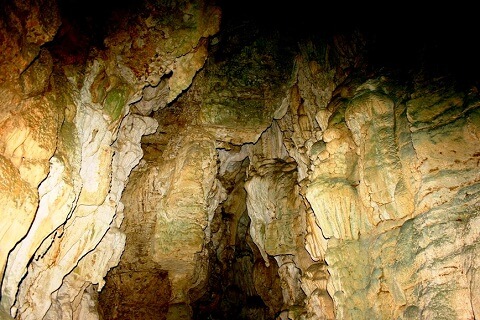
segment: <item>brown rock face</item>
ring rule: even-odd
[[[138,267],[130,271],[125,271],[120,269],[116,269],[110,272],[106,278],[107,283],[99,297],[99,313],[103,319],[164,319],[170,304],[169,298],[171,294],[170,289],[166,280],[167,273],[161,270],[157,270],[152,265],[144,271],[139,270]]]
[[[224,319],[304,320],[345,319],[477,319],[480,315],[480,75],[475,50],[440,27],[441,36],[416,24],[418,17],[402,32],[388,28],[381,13],[357,16],[344,11],[341,29],[337,20],[304,12],[305,3],[290,4],[286,11],[277,2],[278,15],[260,9],[257,3],[201,0],[191,1],[176,0],[108,1],[99,6],[94,1],[60,0],[0,1],[0,318],[17,320]],[[323,12],[337,13],[339,7],[326,5]],[[368,18],[379,26],[355,22]],[[452,31],[469,32],[459,24]],[[476,38],[465,32],[462,38]]]

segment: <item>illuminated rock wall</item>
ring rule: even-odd
[[[413,69],[408,78],[368,64],[368,40],[357,33],[322,38],[301,36],[300,40],[282,37],[283,30],[266,31],[243,20],[222,22],[222,9],[208,1],[147,1],[99,10],[103,23],[78,22],[66,13],[61,1],[35,0],[6,3],[1,15],[0,47],[0,232],[1,317],[19,319],[195,319],[200,318],[281,319],[475,319],[480,313],[479,239],[480,235],[480,99],[476,83],[458,83],[455,78]]]

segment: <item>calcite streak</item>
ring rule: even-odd
[[[37,208],[38,194],[32,190],[30,186],[21,179],[18,169],[14,167],[8,159],[0,155],[0,210],[1,214],[0,227],[0,238],[2,245],[0,248],[0,273],[3,279],[6,264],[9,253],[20,239],[25,236],[35,216],[35,212]]]
[[[9,256],[7,271],[8,276],[6,276],[2,284],[2,305],[8,310],[14,303],[18,288],[20,283],[27,272],[27,268],[32,257],[37,260],[41,258],[43,252],[35,253],[42,242],[46,239],[51,239],[50,235],[66,221],[74,206],[77,195],[74,190],[73,183],[70,179],[70,169],[60,158],[52,157],[49,177],[39,186],[39,203],[35,218],[31,224],[29,232],[26,236],[15,248]]]
[[[44,253],[39,260],[32,263],[27,278],[23,280],[18,302],[20,318],[25,319],[36,318],[46,313],[50,307],[51,301],[46,296],[60,288],[64,283],[63,276],[69,274],[75,268],[81,268],[76,272],[78,276],[84,276],[83,281],[98,284],[100,290],[107,270],[117,264],[124,245],[124,235],[106,237],[105,235],[110,228],[117,209],[119,198],[128,177],[119,170],[119,176],[115,175],[109,183],[112,187],[100,205],[78,205],[81,200],[66,222],[62,233],[53,237],[51,245],[43,244]],[[139,121],[139,126],[134,130],[128,125],[120,128],[119,140],[116,141],[117,147],[116,159],[113,163],[126,165],[122,169],[129,171],[138,163],[142,153],[140,148],[137,149],[137,156],[132,158],[135,149],[128,147],[130,143],[138,145],[141,136],[147,132],[152,132],[156,127],[155,123],[152,118],[145,122],[141,117],[133,117],[133,122]],[[94,264],[81,263],[76,267],[81,259],[96,260]],[[96,259],[94,258],[105,254],[106,259]],[[111,157],[103,166],[112,164]],[[97,245],[102,241],[107,241],[105,245]],[[87,254],[96,248],[95,253]],[[80,284],[81,280],[77,278],[76,283]],[[100,134],[97,139],[103,139]],[[31,309],[26,306],[36,306]],[[125,124],[130,123],[126,119]],[[118,248],[112,252],[112,248]],[[98,147],[100,153],[102,148]],[[109,240],[114,242],[108,244]],[[109,146],[112,141],[108,141]],[[114,235],[114,230],[110,231]],[[56,308],[52,308],[53,313]]]
[[[94,257],[104,254],[110,258],[102,259],[95,259],[96,263],[84,265],[87,269],[95,266],[95,272],[86,271],[76,272],[84,277],[84,282],[99,284],[100,290],[106,272],[118,262],[124,243],[121,233],[115,237],[105,237],[117,212],[121,213],[120,197],[131,169],[137,165],[143,153],[139,146],[141,136],[155,131],[157,125],[154,119],[128,115],[123,122],[117,121],[117,126],[111,124],[109,115],[104,114],[99,106],[90,101],[88,92],[84,92],[81,101],[77,101],[76,130],[66,133],[78,137],[71,139],[66,137],[65,142],[71,140],[70,144],[62,144],[57,157],[52,158],[49,176],[40,187],[40,205],[30,232],[11,254],[11,276],[7,277],[3,284],[3,296],[2,303],[7,310],[16,302],[17,316],[22,319],[41,318],[49,310],[51,302],[49,295],[55,292],[64,285],[64,276],[70,273],[82,259],[93,259],[87,254],[96,248]],[[94,63],[86,82],[89,87],[89,78],[94,78],[99,69]],[[53,133],[43,132],[42,139],[57,134],[55,126],[50,126]],[[67,307],[51,308],[49,317],[59,317],[54,313]],[[114,241],[113,244],[98,245],[103,238],[105,242]],[[80,286],[78,289],[85,287],[77,277],[76,283]],[[60,296],[68,296],[68,290],[63,289]],[[49,139],[47,145],[55,143],[56,139]],[[80,168],[77,175],[71,167]],[[80,147],[81,152],[77,154],[73,149]],[[114,222],[114,226],[121,224],[121,219]],[[112,166],[122,168],[113,172]],[[22,278],[25,274],[27,266],[29,270],[26,277]],[[74,298],[58,299],[64,301]],[[64,151],[70,158],[63,156]]]
[[[73,271],[66,276],[59,290],[53,293],[52,305],[45,317],[47,319],[64,319],[68,318],[77,319],[99,319],[97,306],[98,302],[98,293],[103,287],[105,282],[104,278],[109,270],[117,265],[125,245],[125,234],[115,227],[111,227],[99,243],[95,250],[90,252],[83,258],[79,262]]]

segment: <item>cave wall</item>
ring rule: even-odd
[[[144,114],[171,101],[189,85],[195,73],[204,63],[206,52],[204,39],[219,30],[220,10],[204,3],[141,3],[141,11],[132,10],[126,15],[108,17],[111,29],[105,33],[104,47],[78,51],[79,46],[88,44],[73,31],[61,29],[61,25],[68,29],[68,21],[63,21],[56,1],[15,1],[2,6],[2,85],[1,139],[2,161],[1,223],[2,232],[1,261],[2,287],[1,302],[3,310],[18,319],[98,318],[95,293],[101,290],[108,270],[117,264],[125,246],[125,234],[119,230],[123,217],[122,193],[131,170],[137,165],[143,154],[140,145],[140,136],[155,132],[158,123]],[[154,105],[146,103],[137,113],[130,110],[131,103],[142,99],[143,89],[161,87],[165,93]],[[47,48],[58,31],[58,43]],[[142,10],[150,14],[141,15]]]
[[[480,99],[476,85],[460,86],[447,76],[413,72],[408,81],[384,70],[370,70],[365,54],[369,40],[358,33],[292,41],[278,32],[267,33],[247,23],[236,26],[221,23],[221,8],[207,1],[148,1],[110,11],[102,9],[106,21],[91,39],[80,22],[66,19],[61,6],[53,0],[5,3],[1,12],[0,96],[2,108],[0,112],[0,237],[1,317],[19,319],[199,319],[207,317],[249,319],[476,319],[479,314],[480,285],[479,264]],[[93,43],[102,35],[101,45]]]

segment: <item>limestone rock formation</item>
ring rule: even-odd
[[[151,16],[143,16],[138,12],[130,12],[130,19],[117,19],[113,14],[110,21],[114,27],[107,32],[101,54],[85,57],[85,65],[79,65],[76,52],[63,51],[61,56],[53,41],[51,57],[48,51],[40,51],[39,47],[51,40],[59,27],[60,14],[55,1],[31,2],[32,13],[25,22],[18,15],[29,9],[23,1],[12,4],[8,19],[17,23],[1,25],[3,38],[9,46],[5,53],[14,60],[2,64],[2,75],[11,80],[2,84],[2,130],[2,175],[4,181],[2,190],[2,308],[18,319],[82,317],[97,318],[96,299],[90,288],[94,285],[96,291],[101,291],[107,271],[117,264],[124,249],[125,235],[119,230],[123,217],[123,205],[121,197],[131,170],[137,165],[143,153],[140,147],[140,136],[155,132],[157,125],[155,120],[130,111],[130,104],[141,99],[143,88],[159,82],[151,79],[169,74],[167,103],[189,85],[196,71],[202,66],[205,59],[204,39],[218,30],[220,13],[216,7],[205,7],[202,3],[171,8],[172,17],[176,14],[184,24],[183,28],[171,21],[164,21],[166,28],[147,28],[148,24],[161,25],[156,19],[165,19],[164,12],[169,7],[155,8],[144,2],[143,7]],[[182,44],[173,41],[169,47],[152,39],[161,38],[169,28],[183,40]],[[134,57],[128,53],[132,47],[141,46],[143,55]],[[44,18],[41,8],[52,8]],[[171,75],[177,63],[179,71]],[[14,40],[24,35],[26,40]],[[137,69],[141,65],[146,65],[147,69]],[[154,60],[160,56],[163,62]]]
[[[203,0],[175,0],[109,1],[93,9],[94,1],[60,0],[1,1],[0,18],[0,274],[0,318],[22,320],[49,319],[293,319],[478,319],[480,315],[480,68],[467,42],[449,38],[445,29],[441,37],[418,27],[413,35],[348,19],[341,27],[304,10],[301,2],[275,16],[263,9],[245,10],[253,1],[243,3]],[[402,48],[402,36],[413,40],[410,48]],[[382,15],[367,15],[371,21],[382,22]]]

